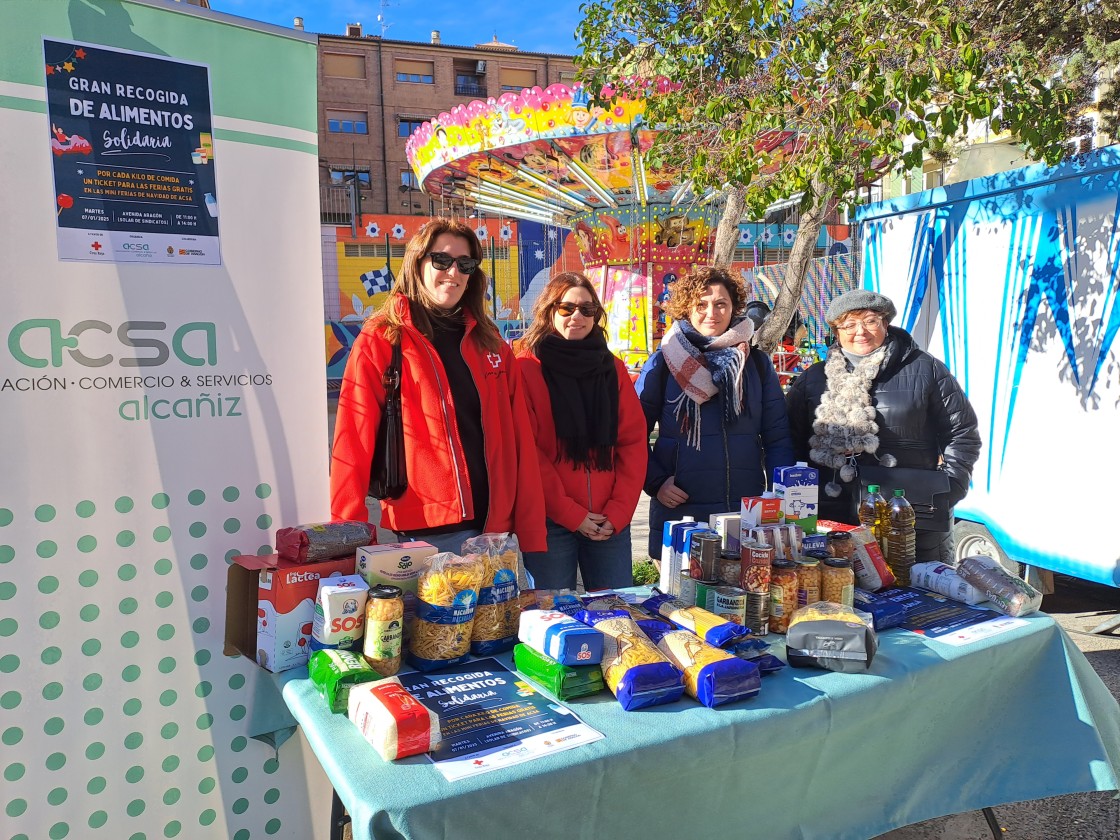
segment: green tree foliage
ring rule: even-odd
[[[1050,82],[1039,59],[1025,49],[1013,49],[1010,34],[981,33],[968,24],[969,5],[951,0],[812,0],[795,10],[792,0],[590,0],[582,5],[580,73],[590,90],[608,98],[616,93],[647,98],[647,120],[662,129],[651,157],[680,166],[697,188],[726,188],[742,197],[748,211],[758,216],[773,202],[800,195],[801,223],[773,315],[759,339],[767,350],[776,346],[795,309],[821,225],[837,205],[893,167],[918,166],[928,150],[942,145],[973,121],[991,117],[994,127],[1012,130],[1030,155],[1055,163],[1062,155],[1071,91]],[[716,261],[728,262],[733,242],[717,242]]]

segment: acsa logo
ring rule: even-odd
[[[109,323],[94,319],[81,320],[64,334],[61,322],[56,319],[35,318],[16,323],[8,334],[7,345],[12,357],[18,362],[31,368],[62,367],[64,349],[73,361],[85,367],[100,367],[111,364],[116,359],[120,367],[154,367],[166,363],[172,354],[182,363],[193,366],[213,366],[217,364],[216,325],[212,322],[189,322],[177,327],[167,341],[168,325],[162,321],[125,321],[115,328]],[[115,356],[106,350],[114,349],[118,345],[150,352],[144,354]]]

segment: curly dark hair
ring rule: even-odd
[[[671,285],[669,298],[663,307],[667,314],[675,320],[687,320],[702,298],[707,292],[710,285],[718,284],[724,286],[731,300],[733,316],[743,314],[746,304],[746,290],[743,280],[724,269],[713,266],[696,265]]]

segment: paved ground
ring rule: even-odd
[[[1120,801],[1115,792],[1070,795],[1007,805],[994,809],[1002,837],[1011,840],[1117,840],[1120,836]],[[1044,597],[1043,606],[1071,636],[1113,694],[1120,699],[1120,636],[1092,636],[1088,631],[1120,612],[1120,590],[1057,575],[1055,593]],[[980,811],[935,819],[880,835],[876,840],[991,840],[993,834]],[[648,530],[648,496],[642,495],[632,525],[632,540],[636,562],[645,559]],[[332,399],[330,418],[332,430],[335,404]]]

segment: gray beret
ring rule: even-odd
[[[856,289],[847,292],[832,300],[827,309],[825,319],[830,324],[834,324],[851,311],[869,310],[882,314],[888,322],[893,320],[897,313],[893,302],[885,296],[867,289]]]

